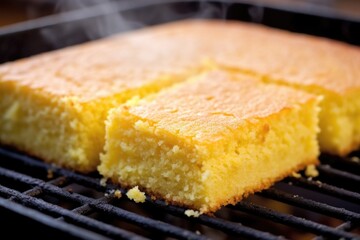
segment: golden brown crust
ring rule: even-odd
[[[163,31],[172,31],[172,42],[182,38],[179,33],[192,36],[194,44],[199,44],[206,54],[203,53],[204,58],[211,62],[213,66],[232,68],[242,72],[254,74],[292,84],[312,87],[317,86],[324,89],[341,94],[345,94],[354,89],[360,89],[360,48],[358,47],[328,39],[285,31],[254,24],[244,23],[237,21],[201,20],[187,20],[189,21],[176,22],[163,26]],[[234,39],[241,39],[241,41],[234,41]],[[161,31],[161,26],[157,29]],[[218,46],[221,41],[221,47]]]
[[[239,22],[210,20],[187,20],[148,28],[85,44],[47,53],[0,66],[0,81],[12,81],[33,89],[41,89],[49,93],[60,96],[75,96],[82,100],[108,96],[123,90],[130,89],[155,79],[168,77],[186,72],[212,68],[231,67],[248,73],[252,73],[295,84],[310,86],[319,86],[334,92],[343,93],[356,88],[360,89],[360,67],[360,48],[321,38],[292,33],[252,24]]]
[[[245,122],[265,118],[274,114],[291,109],[309,101],[316,99],[316,96],[300,91],[285,87],[261,83],[258,78],[247,76],[227,73],[220,71],[211,71],[197,77],[195,81],[190,84],[186,83],[166,90],[157,95],[154,101],[146,102],[142,103],[138,106],[134,106],[129,109],[130,114],[137,116],[142,119],[150,119],[157,128],[166,129],[178,136],[177,131],[181,130],[182,135],[197,141],[209,141],[222,138],[230,129],[237,129]],[[263,129],[265,137],[269,126],[264,125]]]

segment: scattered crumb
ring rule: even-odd
[[[53,170],[52,169],[48,169],[47,172],[47,177],[48,179],[52,179],[54,177]]]
[[[292,172],[291,176],[292,174],[292,177],[296,178],[300,178],[301,176],[302,175],[296,172]]]
[[[117,189],[114,193],[114,196],[119,199],[123,196],[122,195],[121,191]]]
[[[109,197],[109,193],[105,193],[104,195],[105,197]]]
[[[294,184],[292,182],[288,182],[288,185],[292,186]]]
[[[73,189],[70,187],[68,189],[67,187],[67,191],[70,193],[73,193]]]
[[[198,230],[197,230],[194,232],[198,235],[201,235],[201,232]]]
[[[184,212],[186,216],[191,217],[195,217],[195,218],[200,216],[202,214],[198,211],[196,211],[189,209]]]
[[[351,157],[351,161],[358,163],[360,163],[360,158],[356,156],[352,156],[354,157]]]
[[[107,178],[101,178],[100,181],[100,185],[104,187],[106,187]]]
[[[134,187],[127,192],[126,194],[129,199],[133,200],[137,203],[144,203],[146,198],[145,195],[145,193],[140,191],[138,188],[138,186],[136,186]]]
[[[317,177],[319,174],[318,170],[317,170],[315,165],[311,164],[312,165],[309,165],[306,167],[305,174],[307,177]]]

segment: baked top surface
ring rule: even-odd
[[[285,80],[291,83],[311,86],[316,85],[328,90],[340,93],[360,87],[360,48],[331,40],[327,39],[283,31],[254,24],[244,23],[237,21],[197,20],[190,20],[188,21],[177,22],[168,24],[167,28],[172,28],[174,38],[185,38],[181,35],[188,35],[193,37],[192,41],[197,42],[206,50],[204,51],[210,59],[221,65],[259,74],[263,76],[268,76],[275,80]],[[179,32],[178,36],[174,32]]]
[[[108,96],[155,81],[160,78],[169,77],[196,69],[200,66],[211,67],[226,67],[266,76],[276,80],[284,80],[289,83],[310,86],[317,85],[324,89],[340,93],[360,87],[360,48],[329,40],[277,30],[256,25],[237,22],[209,20],[187,20],[143,29],[49,53],[44,54],[2,65],[0,69],[0,81],[12,81],[32,89],[40,89],[48,93],[61,96],[75,96],[82,100],[89,100]]]
[[[145,120],[159,128],[165,129],[180,136],[189,137],[198,141],[215,141],[219,139],[242,126],[246,122],[256,124],[263,118],[276,114],[283,110],[298,107],[302,103],[314,98],[312,95],[284,87],[263,84],[251,77],[238,75],[234,76],[224,72],[217,71],[213,71],[202,75],[197,79],[179,85],[158,94],[155,98],[150,101],[140,103],[139,105],[130,107],[128,111],[132,114],[137,116],[141,119]]]
[[[191,46],[184,49],[179,49],[178,42],[168,41],[164,39],[157,39],[156,34],[147,35],[146,31],[139,31],[71,47],[57,51],[47,53],[0,66],[0,82],[13,82],[17,84],[58,96],[75,96],[82,100],[90,100],[102,97],[106,97],[119,92],[140,87],[147,83],[151,83],[161,78],[170,78],[178,74],[185,74],[197,68],[195,52]],[[183,54],[177,54],[180,50]]]

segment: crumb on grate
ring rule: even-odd
[[[308,177],[314,178],[312,177],[317,177],[319,174],[318,170],[317,170],[315,165],[311,164],[312,165],[308,165],[305,171],[305,175]]]
[[[121,191],[117,189],[116,191],[115,189],[114,196],[119,199],[123,196],[122,195]]]
[[[186,216],[191,217],[198,217],[202,214],[198,211],[196,211],[189,209],[184,212]]]
[[[145,195],[145,193],[140,191],[138,187],[139,186],[135,186],[126,193],[127,197],[131,200],[135,201],[137,203],[144,203],[146,198]]]
[[[292,174],[292,177],[296,178],[300,178],[301,176],[301,174],[296,172],[292,172],[291,176]]]
[[[107,178],[101,178],[100,181],[100,185],[104,187],[106,187]]]

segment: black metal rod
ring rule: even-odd
[[[341,230],[349,231],[353,228],[353,224],[350,222],[345,222],[340,225],[335,228]],[[321,236],[317,236],[319,237],[316,237],[312,240],[324,240],[325,238]]]
[[[324,153],[320,155],[320,162],[323,164],[329,164],[334,167],[344,170],[348,172],[357,173],[360,171],[360,162],[353,161],[352,157],[342,157],[326,154],[325,155]],[[360,156],[360,155],[358,156],[359,158]]]
[[[222,231],[227,233],[232,234],[243,237],[247,239],[273,239],[280,240],[285,238],[281,236],[276,236],[267,232],[260,231],[243,225],[241,223],[237,223],[218,218],[205,215],[200,215],[198,218],[188,217],[184,214],[185,209],[181,207],[166,204],[164,201],[160,200],[151,201],[150,197],[148,200],[148,204],[150,204],[165,211],[170,214],[180,217],[192,222],[205,225]]]
[[[296,178],[292,177],[288,179],[285,181],[291,182],[296,185],[304,187],[307,189],[311,189],[316,191],[340,198],[340,199],[355,203],[355,204],[359,204],[360,200],[360,194],[358,193],[347,190],[337,187],[324,183],[316,181],[308,180],[302,177],[300,178]]]
[[[346,180],[351,184],[360,186],[360,176],[347,172],[336,169],[328,165],[320,165],[316,168],[320,171],[320,174],[325,174],[331,177],[334,177],[338,179],[340,179],[338,178]]]
[[[52,218],[51,217],[40,212],[26,207],[20,204],[10,201],[12,200],[4,199],[0,198],[0,209],[4,209],[9,210],[12,212],[30,219],[55,230],[59,230],[65,233],[72,238],[88,240],[101,240],[101,239],[105,240],[110,238],[108,238],[100,235],[94,232],[76,226],[65,222],[60,222]],[[7,193],[12,192],[10,188],[7,192]],[[7,230],[6,229],[2,229],[2,233]],[[4,190],[1,185],[1,190]],[[59,239],[56,236],[55,239]],[[29,196],[26,197],[30,198]]]
[[[0,176],[6,177],[32,186],[37,186],[42,188],[44,192],[57,196],[63,199],[81,204],[88,204],[95,209],[103,212],[109,214],[116,216],[131,222],[136,225],[141,226],[147,229],[159,232],[163,234],[167,234],[171,236],[183,239],[204,239],[204,237],[190,231],[174,226],[170,224],[148,218],[133,213],[120,208],[115,207],[109,204],[105,204],[96,200],[87,197],[76,193],[70,193],[54,185],[48,184],[41,180],[37,179],[9,170],[0,167]],[[109,212],[109,209],[112,209],[112,212]]]
[[[233,209],[242,211],[260,216],[282,224],[299,228],[318,234],[323,235],[327,237],[336,238],[353,239],[357,237],[356,235],[340,230],[335,229],[306,219],[278,212],[268,208],[254,204],[249,203],[245,202],[240,202],[234,206],[229,207]]]
[[[221,219],[211,217],[203,215],[196,219],[191,218],[190,220],[230,233],[238,234],[240,236],[257,239],[264,239],[276,238],[276,236],[263,232]],[[91,177],[82,175],[65,169],[55,168],[51,167],[54,173],[64,176],[82,185],[93,188],[97,190],[105,192],[115,188],[116,186],[109,184],[105,187],[100,185],[100,176],[98,179]],[[44,170],[50,169],[48,164],[30,157],[15,152],[0,148],[0,153],[10,158],[14,158],[23,164],[29,166]],[[168,213],[179,216],[184,217],[184,210],[186,209],[167,205],[162,201],[152,201],[149,197],[146,201],[158,207],[163,207]],[[358,216],[349,211],[337,211],[340,209],[337,209],[330,206],[325,208],[325,212],[332,212],[333,216],[337,216],[340,218],[349,217],[353,219],[358,219]],[[291,178],[290,181],[297,180]],[[324,207],[320,202],[320,207]],[[309,181],[305,180],[305,184]],[[335,190],[340,189],[335,187]],[[123,193],[125,191],[121,189]],[[349,190],[347,193],[351,193]],[[79,199],[75,200],[79,202]],[[88,198],[84,203],[88,201]],[[304,204],[303,202],[298,204]],[[327,186],[334,187],[329,185]]]
[[[251,239],[281,239],[281,237],[274,236],[274,235],[244,226],[238,223],[234,223],[220,219],[216,219],[209,217],[202,216],[199,218],[199,223],[233,234]],[[105,187],[100,185],[100,179],[96,179],[73,172],[65,169],[57,168],[52,168],[52,171],[57,174],[64,176],[74,181],[87,187],[90,187],[102,191],[109,191],[116,186],[109,184]],[[41,169],[45,171],[49,168],[48,164],[28,156],[12,151],[5,149],[0,148],[0,154],[6,155],[7,157],[15,159],[30,167]],[[150,198],[146,198],[148,202],[154,204],[155,206],[163,208],[171,214],[183,217],[186,217],[184,213],[186,209],[178,207],[169,206],[163,201],[158,200],[154,202]],[[177,209],[173,211],[171,209]]]
[[[89,218],[72,212],[71,211],[49,203],[41,199],[35,198],[6,187],[0,185],[0,193],[3,195],[11,196],[19,202],[25,206],[31,207],[40,211],[45,211],[54,215],[62,216],[63,217],[70,222],[92,229],[102,233],[105,233],[111,237],[115,237],[123,239],[143,239],[142,237],[130,232],[117,228],[94,219]],[[62,222],[50,217],[49,221],[57,223]]]
[[[33,188],[28,190],[23,193],[27,195],[29,196],[33,196],[34,197],[42,193],[42,189],[39,187],[35,187]],[[47,183],[52,184],[58,186],[60,186],[66,183],[67,182],[65,177],[59,177],[57,178],[52,180],[47,182]]]
[[[304,199],[303,197],[296,195],[291,194],[272,188],[262,191],[259,195],[276,200],[299,207],[317,212],[323,214],[337,218],[347,221],[360,221],[360,214],[341,208],[334,207],[329,205],[312,200],[308,199]]]

